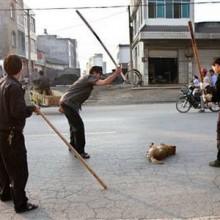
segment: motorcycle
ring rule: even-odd
[[[195,86],[190,85],[182,88],[181,91],[182,95],[178,96],[176,103],[176,108],[178,112],[183,113],[187,113],[192,107],[196,109],[201,109],[201,90],[194,87]],[[219,102],[215,103],[211,102],[204,102],[204,108],[208,109],[213,112],[218,112],[220,109],[220,104]]]

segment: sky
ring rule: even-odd
[[[47,30],[48,34],[54,34],[60,37],[66,37],[76,39],[78,44],[77,53],[78,51],[78,58],[80,65],[81,71],[85,70],[85,66],[88,59],[96,53],[102,53],[104,57],[104,61],[107,61],[107,70],[110,71],[114,66],[104,50],[92,33],[76,13],[74,9],[67,10],[34,10],[36,21],[36,30],[37,34],[43,34],[45,27]],[[129,44],[128,25],[128,12],[126,6],[125,8],[103,9],[79,9],[79,10],[98,35],[115,59],[117,58],[117,48],[118,44]],[[23,0],[30,8],[43,8],[76,7],[99,6],[105,6],[128,5],[131,0],[61,0]],[[204,4],[195,5],[195,21],[220,21],[220,5],[220,0],[217,0],[219,3],[206,3],[212,1],[204,0],[195,0],[195,2],[207,2]]]

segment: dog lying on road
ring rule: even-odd
[[[147,151],[147,157],[149,160],[151,162],[155,164],[163,164],[162,160],[171,155],[175,155],[176,153],[176,146],[172,145],[162,144],[157,145],[153,143],[152,142]]]

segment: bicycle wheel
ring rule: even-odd
[[[192,105],[191,105],[187,99],[188,98],[184,96],[180,96],[180,98],[179,96],[176,102],[176,107],[177,111],[181,113],[185,113],[189,111]]]
[[[211,103],[211,106],[209,106],[210,111],[215,112],[216,112],[220,111],[220,103],[218,102],[214,103]]]
[[[142,86],[143,84],[142,76],[140,72],[136,69],[133,69],[128,71],[124,74],[126,78],[126,82],[124,82],[133,86]]]

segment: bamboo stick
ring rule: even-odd
[[[198,50],[196,42],[194,35],[192,24],[192,23],[190,20],[188,23],[188,27],[191,37],[192,46],[195,58],[198,68],[200,76],[201,82],[203,82],[203,75],[201,71],[201,66],[199,56]]]
[[[47,118],[43,112],[39,111],[39,113],[49,126],[50,127],[54,130],[54,131],[63,141],[74,154],[88,171],[92,174],[105,190],[107,190],[107,186],[98,176],[92,169],[85,161],[81,156],[73,147],[65,138],[52,124]]]
[[[110,58],[114,64],[117,69],[118,65],[109,51],[102,41],[91,26],[87,21],[77,9],[76,12],[79,16],[84,22],[91,31],[102,46]],[[128,81],[127,80],[124,74],[121,71],[121,75],[124,81]]]

